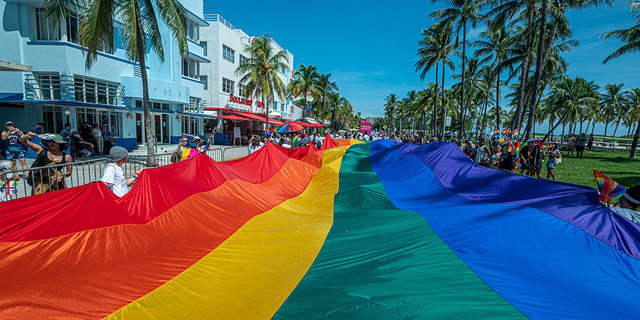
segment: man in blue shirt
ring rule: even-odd
[[[38,134],[43,134],[44,123],[41,122],[35,125],[35,126],[31,128],[30,132],[32,132]]]
[[[71,125],[70,123],[66,123],[63,130],[60,133],[60,134],[65,141],[69,141],[69,138],[71,134],[70,129],[71,129]]]

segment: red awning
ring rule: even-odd
[[[256,120],[265,121],[265,117],[258,114],[246,112],[234,111],[232,113],[243,117],[250,118]],[[232,111],[227,111],[230,112]]]
[[[281,126],[285,124],[285,123],[270,117],[269,119],[269,123],[277,126]]]
[[[218,118],[234,120],[247,121],[253,121],[250,119],[246,118],[235,115],[224,115],[222,116],[215,116]]]

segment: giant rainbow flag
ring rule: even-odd
[[[292,150],[269,144],[249,156],[234,161],[216,162],[202,155],[164,167],[144,170],[130,193],[118,199],[103,184],[97,183],[1,203],[0,215],[0,319],[271,319],[634,319],[640,315],[640,227],[599,204],[596,189],[517,176],[475,165],[452,143],[435,143],[419,146],[384,140],[365,143],[355,140],[327,140],[319,151],[314,146]]]

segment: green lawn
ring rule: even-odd
[[[640,183],[640,159],[628,159],[629,153],[595,152],[589,152],[585,151],[583,158],[567,157],[566,151],[562,151],[562,163],[557,165],[554,171],[557,181],[567,182],[592,187],[597,187],[592,170],[595,169],[614,180],[618,183],[627,188]],[[543,168],[542,173],[546,178],[546,168]]]

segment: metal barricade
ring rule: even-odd
[[[53,165],[44,167],[22,169],[15,171],[7,171],[0,173],[1,181],[15,181],[15,187],[11,182],[8,187],[10,192],[14,193],[10,199],[15,199],[29,196],[35,193],[34,189],[37,189],[39,194],[79,186],[99,180],[102,176],[104,168],[110,162],[108,158],[101,158],[84,161],[79,161],[66,164]],[[142,155],[129,155],[128,161],[122,167],[125,177],[129,177],[143,169],[156,168],[172,164],[171,158],[174,153],[163,153],[165,154]],[[245,147],[221,149],[217,148],[209,150],[205,153],[215,161],[227,161],[241,158],[247,155],[249,150]],[[40,183],[39,177],[45,177],[49,183]],[[72,174],[64,178],[70,165]],[[0,192],[7,194],[7,185]],[[31,179],[33,187],[28,183],[27,179]],[[57,178],[64,177],[58,184]],[[14,180],[14,174],[19,178]],[[2,200],[10,200],[3,197]]]
[[[207,155],[215,161],[217,162],[222,161],[224,161],[224,150],[219,148],[214,148],[216,149],[211,149],[206,152]]]
[[[171,160],[172,153],[166,153],[164,154],[142,155],[131,155],[126,163],[122,166],[125,177],[129,177],[143,169],[156,168],[164,166],[172,163]]]
[[[248,148],[246,147],[236,147],[234,148],[225,148],[223,151],[223,161],[235,160],[243,157],[248,155]]]
[[[51,192],[82,185],[95,181],[101,178],[104,168],[110,161],[105,158],[84,161],[80,161],[34,168],[22,169],[14,171],[5,171],[0,174],[0,178],[5,184],[3,190],[0,190],[1,196],[3,200],[7,200],[6,195],[13,193],[10,199],[15,199],[37,194]],[[71,175],[64,177],[70,169]],[[16,182],[14,186],[11,182]]]

